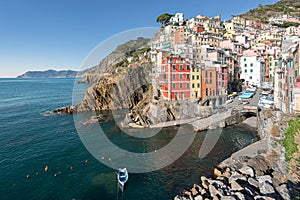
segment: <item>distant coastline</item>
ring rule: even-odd
[[[17,78],[75,78],[77,76],[78,72],[79,71],[69,70],[62,70],[58,71],[54,70],[48,70],[44,71],[29,71],[16,77]]]

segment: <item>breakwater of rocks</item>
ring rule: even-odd
[[[203,200],[207,199],[222,200],[244,200],[257,199],[261,200],[294,199],[300,195],[299,187],[292,180],[287,171],[287,164],[284,157],[284,150],[277,142],[284,137],[284,130],[286,127],[280,126],[282,119],[279,112],[262,111],[257,114],[257,119],[258,135],[260,140],[235,153],[215,167],[214,172],[214,177],[201,177],[199,183],[195,183],[191,189],[187,190],[183,190],[181,194],[176,196],[174,200]]]
[[[258,155],[253,158],[243,157],[238,160],[231,166],[223,167],[225,168],[216,167],[214,171],[215,178],[209,178],[202,176],[200,179],[200,184],[194,184],[193,188],[189,190],[183,191],[182,195],[175,196],[174,200],[184,200],[193,199],[197,200],[206,199],[215,199],[228,200],[241,199],[239,200],[248,199],[266,199],[270,200],[275,199],[290,199],[288,187],[285,174],[275,170],[269,159],[261,155]]]

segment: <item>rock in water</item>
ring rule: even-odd
[[[214,174],[217,178],[218,177],[222,176],[222,172],[216,168],[214,168]]]
[[[174,200],[182,200],[182,198],[178,195],[174,197]]]
[[[197,196],[198,192],[196,189],[196,188],[193,187],[191,190],[193,196]]]

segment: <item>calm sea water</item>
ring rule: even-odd
[[[212,176],[213,166],[230,155],[230,154],[256,140],[256,131],[243,127],[237,126],[224,129],[220,139],[210,154],[203,159],[198,158],[198,153],[206,133],[202,132],[198,133],[192,145],[182,157],[169,166],[154,172],[139,174],[131,174],[124,193],[118,195],[117,184],[115,170],[108,168],[92,157],[82,144],[75,128],[72,115],[50,115],[46,112],[72,104],[72,95],[74,84],[74,79],[0,79],[0,199],[4,200],[9,199],[113,199],[171,199],[185,188],[190,188],[194,183],[198,183],[201,175]],[[163,146],[174,137],[177,128],[166,128],[159,135],[148,140],[139,142],[138,138],[124,139],[124,135],[111,119],[103,124],[109,131],[109,138],[124,149],[151,149]],[[82,84],[81,88],[82,94],[88,86]],[[44,167],[49,165],[49,170],[45,172]],[[31,177],[26,178],[27,174]]]

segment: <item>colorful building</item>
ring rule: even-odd
[[[285,113],[293,113],[299,111],[299,107],[300,89],[299,90],[300,85],[299,68],[300,68],[299,63],[300,56],[299,46],[299,42],[293,43],[293,40],[284,40],[282,48],[282,56],[280,59],[280,66],[276,69],[274,93],[274,103],[276,107]]]
[[[190,99],[191,95],[190,84],[190,74],[191,70],[190,64],[185,58],[173,57],[165,57],[163,58],[162,59],[162,63],[160,72],[159,81],[161,95],[163,99],[172,100],[179,100]]]
[[[196,65],[191,68],[191,95],[192,99],[200,99],[202,97],[201,86],[201,67]]]
[[[217,95],[217,87],[216,82],[217,84],[216,71],[216,67],[206,67],[202,70],[201,71],[202,78],[201,83],[201,90],[202,98],[208,97],[209,96],[213,96]]]
[[[248,85],[255,85],[259,87],[261,87],[263,84],[265,80],[265,61],[262,57],[256,56],[242,56],[241,59],[241,73],[240,78],[244,80],[247,86]]]
[[[177,44],[183,44],[185,43],[184,28],[179,28],[175,31],[174,36],[174,42],[175,46]]]
[[[216,67],[216,95],[226,95],[228,92],[228,66],[226,65],[221,65],[218,67]]]

